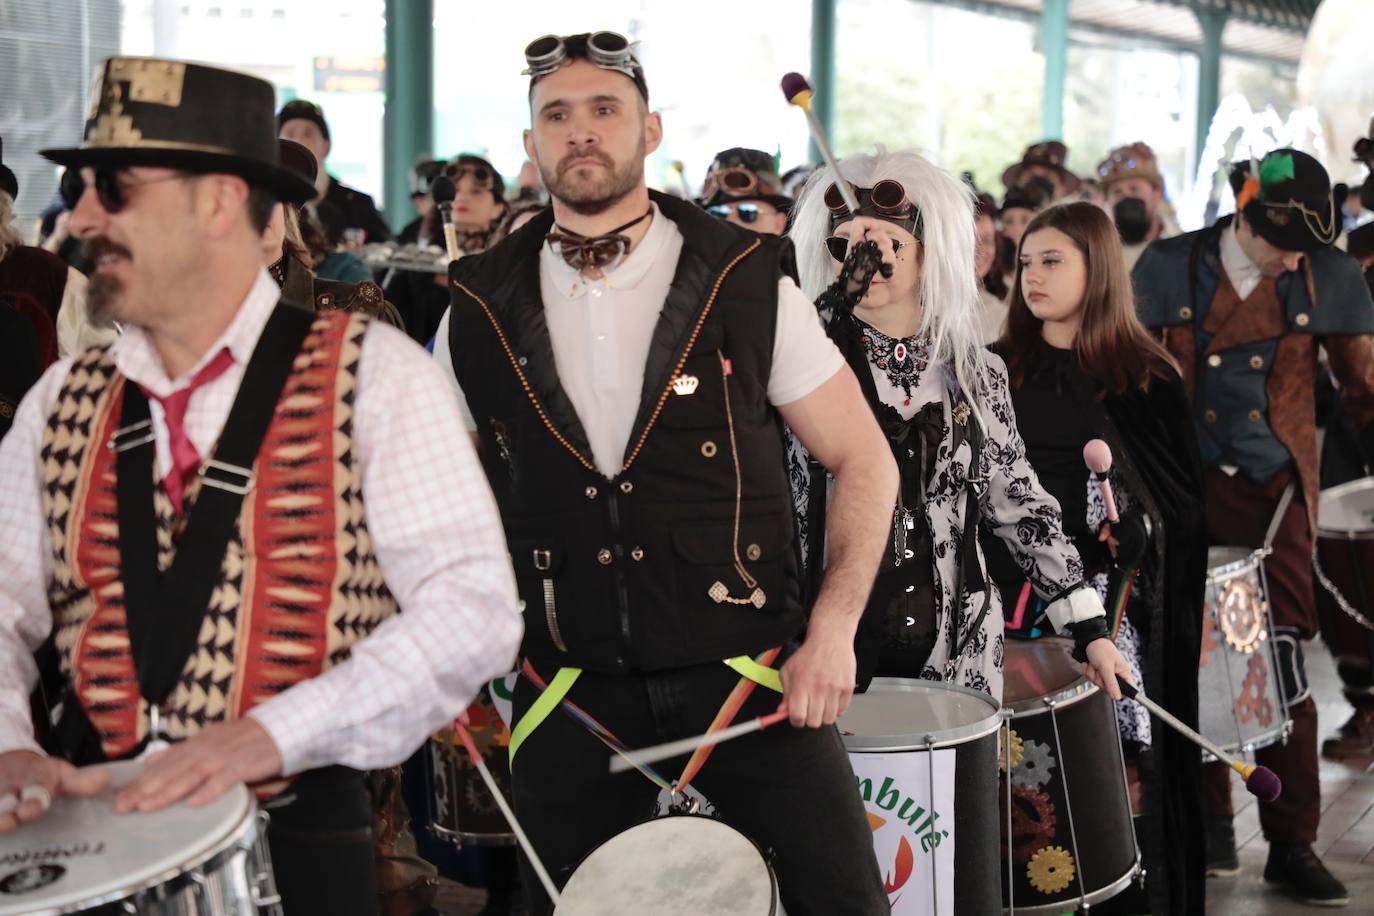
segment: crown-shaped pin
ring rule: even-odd
[[[672,384],[673,391],[676,395],[683,396],[693,395],[696,391],[699,385],[699,380],[696,376],[690,375],[679,375],[674,380]]]

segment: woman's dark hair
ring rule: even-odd
[[[998,214],[998,208],[995,200],[988,194],[981,192],[976,195],[974,212],[975,222],[986,217],[992,221],[994,228],[994,242],[993,263],[988,272],[979,279],[984,289],[1001,300],[1005,301],[1008,289],[1005,279],[1001,253],[1003,238],[996,226]]]
[[[1145,329],[1136,316],[1130,278],[1116,227],[1104,211],[1092,203],[1076,202],[1049,207],[1034,217],[1027,227],[1020,243],[1023,250],[1027,239],[1042,230],[1055,229],[1068,236],[1084,258],[1086,277],[1081,309],[1081,323],[1073,345],[1074,358],[1083,372],[1095,383],[1100,396],[1123,394],[1132,389],[1146,389],[1152,377],[1166,379],[1178,376],[1178,365],[1160,343]],[[1024,382],[1028,358],[1040,339],[1043,322],[1032,313],[1025,300],[1021,282],[1020,249],[1002,346],[1013,388]]]

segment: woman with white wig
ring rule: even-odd
[[[1075,654],[1095,683],[1119,699],[1115,676],[1129,671],[1108,636],[1103,607],[1095,591],[1085,584],[1082,560],[1062,531],[1058,504],[1043,491],[1026,459],[1010,405],[1005,366],[983,349],[974,263],[973,194],[964,183],[912,152],[878,150],[839,163],[860,207],[851,214],[828,168],[813,174],[795,207],[793,231],[802,289],[816,301],[829,333],[853,369],[890,442],[902,476],[889,545],[855,639],[860,690],[875,676],[917,677],[962,684],[1001,699],[1003,620],[998,593],[986,580],[977,534],[980,521],[1004,539],[1041,596],[1056,627],[1074,636]],[[794,443],[793,479],[809,572],[814,582],[824,564],[828,478]]]

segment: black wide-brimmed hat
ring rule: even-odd
[[[1081,180],[1069,170],[1066,165],[1068,154],[1065,144],[1057,140],[1049,140],[1033,144],[1026,148],[1020,161],[1009,166],[1002,175],[1003,185],[1008,189],[1021,185],[1024,173],[1032,166],[1039,166],[1051,169],[1059,175],[1066,194],[1077,189]]]
[[[8,193],[12,199],[17,198],[18,192],[18,184],[17,179],[13,171],[3,164],[3,139],[0,137],[0,190]]]
[[[243,177],[250,185],[270,191],[284,202],[299,203],[315,197],[315,189],[301,174],[281,164],[278,153],[273,87],[265,80],[246,74],[175,60],[119,57],[106,60],[96,104],[87,121],[81,147],[43,150],[41,155],[67,168],[157,166],[199,173],[227,173]]]
[[[1342,227],[1328,174],[1322,165],[1310,155],[1289,147],[1268,152],[1260,162],[1245,162],[1234,165],[1230,175],[1230,184],[1236,196],[1237,207],[1256,234],[1280,250],[1294,252],[1310,251],[1332,244],[1336,239]]]
[[[705,180],[700,203],[704,208],[729,203],[756,200],[767,202],[780,211],[787,212],[793,204],[793,200],[783,193],[781,180],[777,172],[774,157],[766,151],[737,147],[719,152],[714,159]]]

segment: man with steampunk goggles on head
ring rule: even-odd
[[[747,229],[773,235],[780,235],[785,231],[792,200],[783,193],[772,156],[760,150],[736,147],[717,154],[707,175],[701,195],[701,204],[711,214]]]
[[[609,775],[607,744],[559,706],[565,700],[601,721],[625,747],[642,747],[707,732],[731,692],[746,698],[730,708],[739,722],[775,710],[782,692],[792,721],[714,748],[703,768],[686,768],[671,784],[677,802],[688,784],[699,787],[724,820],[773,853],[784,905],[793,915],[887,913],[887,899],[871,848],[871,834],[834,721],[847,705],[855,683],[853,634],[882,551],[897,484],[894,464],[854,379],[790,274],[790,243],[712,218],[695,205],[646,189],[643,162],[663,136],[660,115],[649,111],[643,71],[623,36],[602,33],[540,38],[527,49],[532,124],[524,143],[551,194],[553,204],[492,249],[451,266],[452,304],[436,339],[435,357],[453,371],[502,512],[528,624],[515,696],[511,755],[515,806],[533,845],[559,883],[595,845],[651,816],[659,786],[637,773]],[[780,420],[837,475],[829,568],[808,615],[803,602]],[[528,869],[524,884],[537,914],[550,907]],[[664,774],[676,776],[686,757],[664,763]]]

